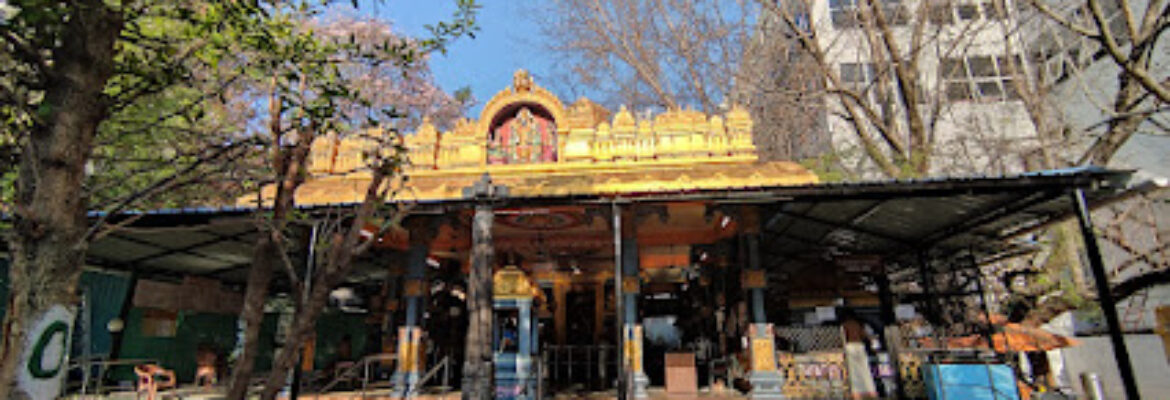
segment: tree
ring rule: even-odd
[[[374,241],[362,239],[363,231],[374,225],[374,235],[384,227],[375,223],[380,214],[393,214],[386,224],[394,224],[405,215],[385,208],[385,200],[394,193],[394,179],[401,171],[404,156],[401,140],[394,127],[402,121],[439,113],[439,117],[454,118],[463,107],[429,83],[424,62],[427,53],[441,51],[449,40],[474,31],[474,1],[458,1],[459,9],[452,23],[441,23],[432,29],[434,37],[422,40],[409,40],[393,36],[388,25],[372,21],[338,20],[324,23],[297,7],[273,7],[269,11],[271,27],[267,30],[286,33],[239,52],[256,66],[257,87],[265,82],[266,97],[246,99],[246,103],[268,107],[264,132],[275,145],[269,151],[275,194],[262,221],[247,282],[242,319],[245,323],[243,353],[233,372],[228,399],[242,399],[246,396],[259,343],[260,325],[272,275],[281,269],[289,280],[295,312],[285,346],[278,351],[259,398],[273,400],[298,357],[301,344],[314,335],[316,319],[327,303],[330,292],[348,276],[355,258],[367,251]],[[330,134],[354,136],[370,143],[363,156],[370,179],[362,203],[352,210],[340,209],[326,213],[330,218],[304,217],[295,206],[296,192],[309,176],[308,164],[313,142]],[[308,218],[322,229],[315,244],[322,254],[312,275],[298,274],[287,256],[290,240]]]
[[[8,217],[5,236],[8,247],[11,286],[0,353],[0,398],[53,398],[58,394],[63,370],[60,360],[43,360],[49,346],[64,347],[75,306],[75,292],[89,242],[118,227],[106,222],[130,207],[149,206],[181,186],[200,183],[207,174],[234,170],[225,164],[260,149],[290,156],[304,136],[277,134],[272,142],[253,136],[238,136],[237,124],[252,123],[248,118],[223,123],[225,134],[199,142],[188,142],[200,132],[209,115],[233,115],[218,98],[240,76],[273,76],[276,85],[304,71],[286,70],[290,75],[265,75],[316,49],[284,47],[280,44],[314,45],[316,41],[290,28],[279,9],[319,10],[329,3],[270,3],[74,2],[22,1],[11,4],[0,22],[0,63],[5,73],[0,85],[0,120],[4,125],[0,142],[4,163],[0,165],[0,194]],[[337,98],[353,98],[353,92],[335,81],[305,86],[313,93],[273,86],[270,95],[299,93],[298,110],[308,126],[335,118]],[[461,35],[474,23],[468,15],[455,24],[440,23],[434,29],[437,38],[417,46],[404,44],[377,49],[383,60],[408,65],[430,50],[441,49],[445,38]],[[229,59],[241,47],[269,51],[263,59]],[[340,73],[331,60],[322,60],[316,76],[335,77]],[[148,160],[135,158],[144,146],[164,150]],[[276,97],[275,108],[289,104],[294,97]],[[304,173],[302,168],[283,168],[286,177]],[[313,129],[339,129],[342,125],[318,124]],[[158,171],[150,167],[162,161],[172,166]],[[95,208],[104,212],[90,220],[86,212]],[[121,181],[115,176],[158,178]],[[279,156],[286,166],[296,158]],[[108,167],[94,175],[95,164]],[[272,256],[271,246],[257,250]],[[222,71],[244,71],[226,77]]]
[[[613,0],[560,0],[552,3],[540,14],[547,47],[559,57],[566,87],[560,89],[588,94],[602,96],[601,102],[612,109],[624,105],[638,111],[693,107],[710,114],[722,112],[734,104],[747,106],[758,120],[753,131],[753,139],[762,158],[770,160],[789,160],[819,157],[825,142],[819,128],[823,124],[819,107],[824,103],[805,86],[819,87],[806,71],[808,63],[794,51],[782,25],[760,12],[760,7],[750,1]]]
[[[5,209],[10,219],[4,233],[9,253],[11,288],[0,347],[0,398],[51,398],[57,395],[64,369],[61,360],[41,360],[50,347],[62,348],[73,319],[75,288],[83,266],[88,242],[110,230],[107,218],[188,180],[212,161],[237,157],[249,147],[242,141],[174,154],[177,165],[154,180],[130,189],[104,191],[87,178],[95,148],[118,143],[124,131],[107,124],[110,119],[187,81],[193,65],[211,61],[223,26],[248,26],[239,22],[256,17],[258,9],[234,5],[202,5],[196,7],[183,3],[132,2],[115,4],[97,0],[66,3],[30,0],[10,3],[0,24],[0,64],[5,70],[0,86],[0,121],[4,124],[2,144],[6,161],[0,169]],[[106,212],[91,222],[85,212],[96,208]]]
[[[1165,135],[1167,131],[1164,91],[1170,74],[1150,67],[1164,59],[1166,46],[1158,34],[1169,26],[1165,2],[1090,1],[1058,2],[1031,0],[1020,5],[1020,24],[1033,30],[1028,53],[1034,79],[1016,79],[1017,86],[1042,143],[1044,169],[1075,165],[1110,165],[1123,145],[1138,133]],[[1160,235],[1156,213],[1166,211],[1158,206],[1164,194],[1141,194],[1094,213],[1100,223],[1099,241],[1108,254],[1115,254],[1118,262],[1112,269],[1112,292],[1118,301],[1135,294],[1144,295],[1143,289],[1166,283],[1165,247],[1151,244],[1149,239]],[[1022,319],[1039,324],[1062,312],[1093,305],[1088,300],[1095,298],[1082,278],[1075,225],[1064,224],[1049,231],[1047,241],[1051,247],[1024,269],[1010,269],[1003,277],[1025,277],[1023,286],[1005,285],[1008,292],[1020,299]],[[1025,75],[1022,68],[1015,74]]]
[[[1158,57],[1165,54],[1166,48],[1162,36],[1170,25],[1170,4],[1160,0],[1140,1],[1091,0],[1072,2],[1053,2],[1042,0],[1028,0],[1025,10],[1044,17],[1057,27],[1048,27],[1057,35],[1074,42],[1080,38],[1093,45],[1089,48],[1076,48],[1092,55],[1088,63],[1101,63],[1110,65],[1114,71],[1094,70],[1098,73],[1112,73],[1116,75],[1116,92],[1106,91],[1113,94],[1113,99],[1099,110],[1105,117],[1103,123],[1092,126],[1092,130],[1104,129],[1093,143],[1078,159],[1078,163],[1107,164],[1125,142],[1145,124],[1154,123],[1156,132],[1165,134],[1168,126],[1155,119],[1166,114],[1165,104],[1170,101],[1170,74],[1154,66]],[[1072,60],[1071,68],[1088,66]]]
[[[731,2],[656,0],[562,0],[551,3],[540,15],[557,17],[541,19],[549,48],[562,57],[569,79],[603,94],[611,106],[622,104],[639,109],[644,107],[669,108],[693,105],[709,113],[717,111],[731,90],[743,43],[750,34],[752,13],[750,3],[739,1]]]
[[[763,12],[757,17],[754,33],[744,46],[743,54],[731,94],[731,103],[745,105],[753,117],[753,141],[762,157],[769,160],[809,160],[822,179],[834,179],[821,168],[820,161],[829,152],[826,122],[825,98],[822,81],[813,60],[801,49],[786,25],[771,13]],[[786,3],[787,7],[799,7],[798,3]]]

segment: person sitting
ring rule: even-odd
[[[175,386],[176,380],[174,372],[154,364],[141,364],[134,367],[134,371],[138,378],[138,384],[136,392],[136,399],[143,391],[147,392],[146,400],[155,400],[158,390],[171,388]],[[161,382],[158,378],[164,378]]]

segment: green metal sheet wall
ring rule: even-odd
[[[110,273],[88,270],[83,272],[79,284],[87,297],[86,301],[90,308],[91,316],[90,325],[87,330],[90,335],[90,354],[109,354],[112,341],[107,325],[110,320],[117,317],[130,285],[129,277],[124,274]],[[7,300],[9,291],[8,260],[0,258],[0,305],[0,320],[5,316]]]
[[[197,348],[202,344],[211,345],[222,358],[227,356],[234,347],[237,336],[236,327],[238,315],[189,312],[179,312],[175,335],[170,337],[152,337],[143,335],[142,323],[144,311],[142,308],[133,308],[130,313],[123,338],[120,359],[153,359],[165,368],[172,369],[181,382],[189,382],[193,380],[196,366],[195,355]],[[273,338],[276,328],[276,315],[266,315],[261,327],[261,343],[256,365],[257,371],[264,371],[271,368],[273,348]],[[131,371],[127,368],[115,373],[118,379],[132,379]]]
[[[108,355],[112,346],[112,337],[107,327],[110,320],[117,318],[130,288],[130,277],[126,274],[108,273],[96,271],[85,271],[80,278],[80,284],[84,289],[90,311],[90,324],[89,329],[90,353],[97,355]]]

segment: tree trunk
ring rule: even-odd
[[[8,238],[12,263],[10,273],[11,282],[0,350],[0,399],[49,399],[58,397],[65,370],[63,360],[47,360],[46,348],[55,346],[58,336],[66,346],[72,323],[71,315],[76,303],[75,289],[84,264],[88,226],[82,184],[98,126],[107,115],[103,89],[113,72],[115,42],[123,26],[121,16],[108,8],[100,1],[90,1],[73,5],[62,35],[65,41],[52,55],[53,65],[47,67],[47,86],[43,108],[48,111],[43,123],[32,129],[21,153],[13,217],[13,229]],[[50,312],[58,323],[44,325]],[[49,328],[27,335],[32,328]],[[30,364],[33,355],[43,358]]]
[[[301,345],[311,338],[316,326],[317,318],[327,304],[330,292],[333,286],[330,282],[316,282],[310,291],[310,296],[300,309],[296,310],[292,324],[285,342],[285,346],[281,348],[274,359],[272,368],[268,374],[265,385],[260,397],[261,400],[273,400],[282,388],[290,370],[294,367],[300,353]]]
[[[255,359],[259,350],[259,337],[264,315],[264,306],[275,263],[280,259],[279,248],[272,241],[270,235],[261,234],[261,238],[254,249],[252,263],[248,277],[243,308],[240,318],[244,321],[245,328],[243,350],[233,369],[227,399],[234,400],[241,400],[245,398],[253,372]]]
[[[1114,112],[1122,115],[1108,124],[1108,130],[1090,147],[1085,156],[1090,164],[1101,166],[1105,166],[1120,149],[1137,131],[1148,116],[1134,112],[1142,102],[1144,93],[1138,83],[1123,70],[1119,75],[1120,88],[1115,98],[1114,107]]]
[[[492,329],[492,266],[494,259],[494,251],[491,233],[494,216],[490,207],[485,205],[478,205],[473,220],[471,269],[468,281],[468,301],[469,323],[466,341],[462,391],[464,400],[484,400],[493,398],[492,378],[493,373],[491,341]]]

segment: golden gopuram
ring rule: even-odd
[[[525,71],[516,72],[512,86],[496,94],[484,106],[478,120],[463,119],[456,122],[452,130],[441,132],[427,119],[414,132],[402,136],[409,162],[404,174],[408,179],[395,201],[441,201],[461,198],[461,191],[488,172],[495,183],[507,186],[511,196],[524,197],[580,195],[605,195],[811,184],[818,181],[815,175],[793,162],[759,162],[752,138],[752,118],[744,108],[734,105],[725,115],[707,115],[695,110],[677,109],[654,115],[638,115],[624,106],[615,113],[584,97],[567,106],[551,92],[535,84]],[[344,203],[359,201],[368,181],[368,172],[363,170],[365,154],[377,150],[386,139],[360,135],[333,135],[313,143],[310,170],[314,177],[298,190],[296,202],[301,205]],[[273,192],[271,187],[263,193],[269,199]],[[254,203],[254,197],[240,200]]]

